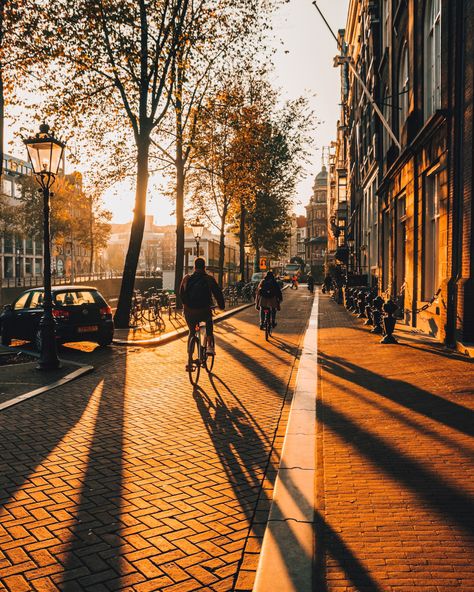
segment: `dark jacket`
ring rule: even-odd
[[[198,308],[194,307],[192,302],[188,302],[186,294],[186,287],[189,280],[197,274],[204,274],[208,282],[210,290],[209,297],[209,302],[206,309],[210,309],[213,304],[212,297],[213,295],[219,307],[222,311],[225,307],[225,302],[222,290],[221,289],[214,278],[203,270],[196,270],[191,274],[187,274],[183,279],[181,283],[179,294],[185,310],[203,310],[202,307]]]
[[[270,298],[264,297],[261,293],[262,284],[267,280],[263,279],[259,284],[257,289],[256,298],[256,307],[258,311],[261,308],[269,308],[273,309],[280,310],[280,304],[283,300],[283,297],[281,289],[277,281],[272,279],[273,289],[273,294]]]

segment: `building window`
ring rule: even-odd
[[[439,271],[439,250],[440,246],[439,233],[439,217],[440,209],[439,204],[440,196],[439,175],[435,174],[426,177],[425,186],[425,233],[424,256],[424,266],[423,299],[426,301],[433,297],[439,287],[440,276]]]
[[[28,276],[32,275],[32,268],[33,270],[32,262],[33,262],[32,258],[25,258],[25,275],[29,275]]]
[[[399,66],[398,86],[399,126],[399,130],[400,132],[408,116],[409,100],[409,71],[408,48],[408,44],[405,43],[401,52]]]
[[[7,253],[13,253],[14,248],[13,245],[13,235],[9,234],[5,234],[4,237],[4,252]]]
[[[383,13],[382,17],[383,21],[382,40],[382,51],[389,46],[390,21],[390,0],[383,0]]]
[[[425,114],[426,118],[430,117],[435,111],[441,107],[441,0],[428,0],[425,10],[425,61],[424,66],[425,86]]]
[[[396,258],[395,262],[396,268],[396,292],[399,296],[403,291],[405,282],[406,268],[406,201],[404,196],[398,199],[397,208],[397,215]]]
[[[385,86],[383,94],[383,98],[382,111],[385,119],[390,126],[391,124],[391,109],[389,93],[388,86]],[[382,139],[382,146],[383,158],[385,158],[387,153],[390,146],[390,137],[387,129],[383,126]]]
[[[4,257],[4,277],[7,278],[13,278],[14,276],[13,270],[14,268],[13,261],[13,257]]]
[[[42,275],[42,259],[35,259],[35,263],[34,274],[36,276]]]

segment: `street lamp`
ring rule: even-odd
[[[16,269],[15,273],[16,277],[16,284],[21,287],[21,277],[20,279],[21,271],[21,262],[20,257],[21,251],[18,247],[16,250],[16,257],[15,261],[16,265]]]
[[[244,249],[246,256],[246,270],[247,282],[249,282],[249,256],[251,252],[252,245],[250,244],[246,244],[244,245]]]
[[[56,138],[47,124],[43,123],[40,127],[40,131],[35,136],[22,140],[26,146],[36,180],[41,187],[41,191],[43,195],[43,231],[44,253],[44,285],[43,314],[39,324],[40,358],[37,368],[41,370],[57,369],[60,365],[57,353],[55,334],[55,321],[53,315],[51,284],[50,222],[50,189],[55,181],[64,150],[65,144]]]
[[[196,242],[196,252],[198,257],[200,253],[199,246],[200,240],[203,234],[204,229],[204,225],[203,224],[198,217],[190,224],[191,226],[194,238]]]

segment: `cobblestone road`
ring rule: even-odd
[[[203,378],[201,388],[193,393],[185,371],[185,341],[181,340],[150,350],[112,348],[109,352],[81,353],[82,359],[101,364],[93,374],[0,413],[0,505],[0,589],[18,592],[31,590],[100,591],[119,590],[183,592],[194,590],[245,590],[251,588],[276,471],[295,374],[296,355],[312,302],[305,289],[295,293],[286,292],[286,304],[272,345],[268,346],[256,325],[256,313],[252,308],[216,326],[218,354],[213,379]]]
[[[316,575],[320,580],[318,590],[329,592],[474,592],[474,403],[473,394],[474,374],[472,361],[442,348],[425,345],[410,336],[400,337],[400,345],[380,345],[377,337],[369,334],[362,324],[326,296],[320,296],[319,342],[320,388],[318,404],[319,435],[318,442],[318,545],[321,561]]]

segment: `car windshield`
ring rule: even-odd
[[[95,304],[96,302],[93,292],[89,291],[72,290],[70,291],[60,292],[55,294],[54,297],[55,304],[61,306],[72,306],[86,304]]]

